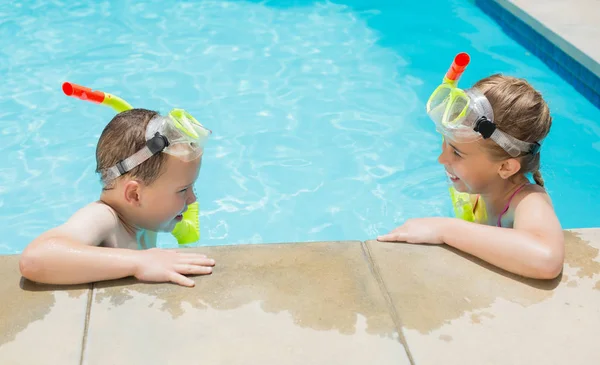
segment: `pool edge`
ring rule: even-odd
[[[559,75],[594,105],[600,109],[600,60],[595,59],[567,40],[560,34],[552,30],[550,26],[514,3],[508,0],[475,0],[475,4],[486,14],[491,18],[513,39],[535,55],[551,69]]]

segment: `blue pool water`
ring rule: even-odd
[[[94,144],[113,113],[110,109],[69,98],[61,93],[60,84],[66,80],[119,95],[134,105],[166,112],[173,107],[187,108],[215,132],[207,148],[200,178],[196,185],[202,210],[202,245],[373,238],[412,217],[449,215],[450,208],[444,171],[436,162],[441,142],[423,109],[429,93],[437,86],[456,52],[469,51],[473,60],[461,82],[464,86],[497,71],[526,78],[545,95],[553,111],[554,127],[542,151],[543,173],[560,218],[565,228],[600,226],[600,111],[508,36],[470,1],[444,0],[403,2],[354,0],[329,2],[299,1],[42,1],[3,2],[0,6],[0,208],[0,254],[19,253],[33,237],[65,220],[78,208],[99,196],[100,185],[95,174]],[[162,234],[161,246],[176,245],[170,235]]]

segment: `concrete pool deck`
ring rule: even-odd
[[[539,58],[596,106],[600,109],[600,48],[597,43],[600,38],[600,1],[594,0],[474,0],[477,5],[503,28],[505,32]]]
[[[519,17],[553,43],[595,74],[600,78],[600,48],[597,43],[600,38],[600,2],[593,0],[498,0],[498,2],[512,4],[512,8]]]
[[[458,364],[591,364],[600,362],[596,344],[600,334],[600,228],[566,231],[566,259],[563,274],[554,281],[527,280],[507,273],[444,246],[419,245],[353,241],[204,247],[188,250],[207,253],[218,261],[213,275],[195,277],[196,287],[186,288],[174,285],[141,283],[132,278],[71,287],[44,286],[21,278],[18,268],[18,256],[0,256],[0,364],[59,364],[64,365],[91,364],[366,364]]]
[[[595,0],[495,0],[557,46],[595,74],[600,78],[600,48],[597,43],[600,38],[600,2]]]

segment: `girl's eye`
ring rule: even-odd
[[[185,193],[188,189],[189,188],[185,188],[181,190],[180,189],[179,193]]]
[[[453,150],[453,154],[461,158],[463,157],[455,150]]]

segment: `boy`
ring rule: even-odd
[[[138,251],[138,245],[144,248],[155,247],[156,231],[171,232],[189,205],[197,200],[192,188],[200,169],[204,142],[211,133],[185,111],[176,109],[164,117],[153,111],[142,109],[132,109],[116,115],[102,132],[96,150],[97,169],[104,185],[99,201],[91,203],[78,211],[65,223],[42,234],[30,243],[23,252],[20,259],[20,269],[23,276],[33,281],[52,284],[79,284],[134,276],[141,281],[171,282],[190,287],[194,286],[194,281],[182,274],[210,274],[215,262],[203,255],[154,248]]]

